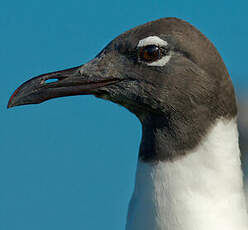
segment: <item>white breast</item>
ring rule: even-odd
[[[240,153],[238,143],[238,134],[237,130],[236,119],[229,121],[219,120],[199,146],[192,151],[172,162],[146,163],[142,162],[138,162],[136,177],[135,191],[130,203],[126,230],[248,230],[248,220],[245,203],[243,188],[242,174],[240,164]]]

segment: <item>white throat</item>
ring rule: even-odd
[[[228,121],[220,119],[196,148],[185,155],[173,161],[168,161],[156,163],[146,163],[139,161],[137,166],[135,190],[129,205],[129,209],[126,230],[248,230],[248,220],[243,189],[243,180],[240,162],[240,152],[238,142],[238,135],[236,119]]]

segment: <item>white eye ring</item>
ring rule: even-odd
[[[168,46],[168,43],[157,36],[150,36],[145,38],[141,40],[140,40],[137,46],[137,47],[141,47],[150,45],[154,45],[162,47],[164,47]]]
[[[168,42],[162,39],[157,36],[150,36],[143,39],[138,42],[137,48],[143,47],[151,45],[159,46],[160,47],[164,47],[168,46]],[[163,56],[163,57],[156,61],[149,63],[146,62],[147,65],[150,66],[162,66],[166,65],[169,61],[171,57],[171,52],[169,52],[168,55]]]

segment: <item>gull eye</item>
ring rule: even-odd
[[[149,45],[141,47],[140,47],[138,52],[139,54],[139,59],[142,61],[150,63],[156,61],[161,58],[162,55],[161,48],[155,45]]]

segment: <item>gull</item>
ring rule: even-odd
[[[163,18],[134,28],[122,34],[109,43],[96,57],[87,63],[74,68],[41,75],[30,80],[21,85],[13,94],[9,100],[8,107],[30,104],[37,104],[53,98],[76,95],[92,95],[122,105],[137,116],[142,125],[142,135],[137,166],[135,187],[129,206],[127,218],[126,230],[248,230],[248,222],[243,185],[243,177],[241,168],[237,126],[237,109],[234,88],[226,67],[220,55],[214,46],[200,31],[190,24],[180,19],[174,18]]]

